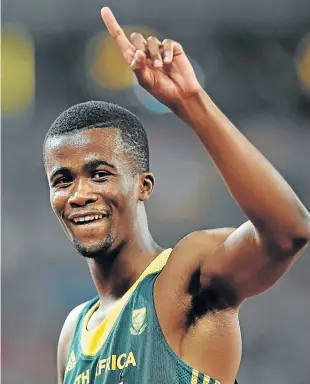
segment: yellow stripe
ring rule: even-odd
[[[93,356],[102,348],[121,312],[140,282],[147,276],[151,274],[159,271],[163,268],[167,261],[172,249],[166,249],[150,264],[134,284],[124,295],[118,302],[110,313],[98,327],[91,331],[87,330],[87,325],[92,315],[99,306],[99,300],[95,305],[87,314],[83,325],[81,337],[81,349],[84,355]]]
[[[204,375],[203,382],[203,384],[209,384],[210,382],[210,377],[208,375]]]
[[[191,384],[196,384],[198,383],[199,371],[198,371],[194,369],[192,371]]]

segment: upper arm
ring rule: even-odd
[[[234,296],[236,304],[240,304],[245,298],[261,293],[276,283],[292,265],[297,258],[306,246],[306,242],[298,241],[289,245],[282,246],[274,240],[259,234],[251,222],[249,220],[231,233],[213,255],[204,253],[202,240],[198,250],[201,254],[201,267],[200,282],[202,287],[206,287],[214,281],[221,287],[223,282],[224,292],[226,287]]]
[[[230,228],[194,232],[182,239],[173,250],[165,267],[156,282],[154,293],[160,303],[165,298],[166,306],[181,316],[185,308],[192,307],[194,312],[197,305],[199,311],[207,312],[215,309],[238,308],[242,301],[251,296],[261,293],[276,283],[290,267],[302,251],[305,245],[299,244],[299,246],[285,249],[276,245],[271,241],[265,240],[263,236],[259,236],[252,223],[248,221],[236,229]]]
[[[65,367],[70,346],[78,317],[86,303],[83,303],[72,310],[67,317],[62,328],[59,339],[58,343],[57,354],[57,380],[58,384],[63,384],[64,375],[65,371]]]
[[[220,228],[222,229],[195,232],[188,235],[179,242],[174,248],[165,266],[156,280],[154,287],[154,295],[156,310],[162,324],[169,324],[169,328],[174,329],[180,327],[180,321],[184,326],[189,308],[192,306],[193,294],[190,290],[197,280],[197,271],[199,272],[201,268],[203,258],[207,256],[212,260],[215,253],[234,230],[234,228]]]

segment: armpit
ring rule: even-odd
[[[213,276],[205,278],[202,286],[201,279],[201,272],[200,267],[192,274],[188,288],[188,292],[191,297],[191,303],[190,308],[187,314],[186,324],[187,328],[195,324],[198,319],[210,312],[236,307],[238,305],[239,301],[235,290],[230,282],[222,277]]]

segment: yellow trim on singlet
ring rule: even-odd
[[[210,376],[206,375],[204,375],[203,380],[203,384],[210,384],[211,378]],[[217,380],[215,380],[214,382],[215,384],[219,384],[221,383]]]
[[[172,250],[171,248],[165,250],[157,256],[149,266],[145,270],[139,278],[117,303],[111,312],[103,321],[99,326],[92,330],[87,330],[87,325],[92,315],[99,306],[99,301],[89,310],[85,317],[81,334],[81,350],[84,355],[93,356],[100,350],[107,339],[111,331],[121,312],[141,281],[147,276],[160,271],[165,265]]]
[[[199,371],[195,369],[193,369],[192,372],[191,380],[191,384],[197,384],[198,382],[199,375]]]

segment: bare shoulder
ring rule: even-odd
[[[78,317],[85,306],[89,302],[84,302],[73,309],[68,315],[65,321],[61,331],[58,343],[57,354],[58,378],[58,384],[62,384],[67,357],[75,328]]]
[[[154,294],[155,302],[162,303],[157,306],[157,311],[167,313],[168,307],[173,311],[175,320],[180,315],[185,313],[190,303],[191,297],[189,290],[190,283],[195,273],[200,267],[205,258],[217,257],[216,252],[235,229],[233,228],[221,228],[217,229],[196,231],[183,238],[173,249],[166,265],[157,279],[154,288]]]
[[[174,249],[175,250],[180,252],[180,254],[186,251],[191,248],[193,252],[198,253],[202,251],[205,255],[208,252],[216,251],[218,247],[222,245],[230,234],[235,231],[235,228],[228,227],[224,228],[219,228],[206,230],[202,230],[193,232],[186,236],[178,243]]]
[[[170,278],[172,277],[172,275],[181,277],[185,284],[186,282],[186,276],[189,278],[192,272],[199,268],[199,267],[206,257],[212,258],[221,246],[235,229],[236,228],[219,228],[215,229],[198,231],[191,233],[183,238],[174,248],[162,273],[162,276]]]

